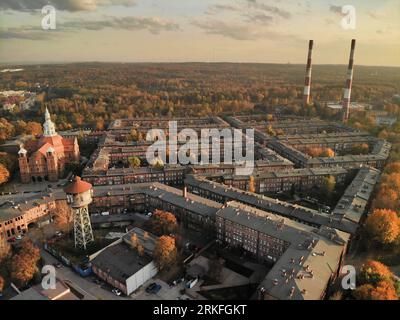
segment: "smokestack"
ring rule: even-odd
[[[313,40],[309,40],[309,46],[307,63],[306,72],[305,83],[303,95],[303,105],[306,106],[310,103],[310,95],[311,81],[312,61],[312,60]]]
[[[353,76],[354,56],[356,40],[352,38],[350,55],[347,74],[346,85],[344,89],[343,100],[342,106],[343,108],[343,122],[347,122],[349,118],[350,108],[350,101]]]

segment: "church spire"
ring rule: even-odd
[[[44,132],[44,136],[50,137],[53,136],[57,135],[57,132],[56,132],[54,123],[52,122],[50,114],[46,106],[45,115],[45,121],[43,125]]]

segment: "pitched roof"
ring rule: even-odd
[[[86,192],[92,188],[92,185],[89,183],[82,180],[81,179],[79,176],[76,176],[71,184],[67,185],[64,189],[65,193],[70,194],[74,194]]]

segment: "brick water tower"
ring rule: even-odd
[[[74,232],[75,248],[86,250],[88,244],[94,241],[94,238],[89,215],[88,206],[92,201],[92,186],[89,182],[82,181],[80,177],[76,176],[71,184],[70,184],[63,189],[67,195],[67,202],[73,211],[74,217]]]

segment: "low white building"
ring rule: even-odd
[[[145,235],[144,230],[135,228],[122,237],[105,248],[94,254],[91,258],[92,268],[94,273],[112,286],[121,290],[124,294],[129,295],[135,291],[147,281],[153,277],[158,273],[158,269],[152,257],[156,240],[157,239],[154,235],[150,234]],[[130,240],[133,233],[137,234],[138,243],[142,245],[145,252],[141,255],[135,247],[134,249]]]

